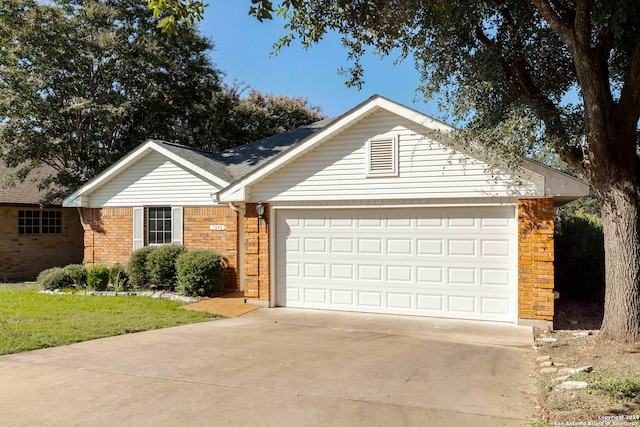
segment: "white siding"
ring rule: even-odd
[[[528,177],[495,176],[487,172],[487,164],[453,150],[437,141],[442,136],[392,113],[380,110],[285,167],[265,178],[250,189],[252,200],[286,201],[291,200],[348,200],[422,198],[448,198],[538,196],[544,195],[544,178],[532,174]],[[366,142],[372,138],[399,137],[399,173],[397,177],[367,177]]]
[[[90,196],[89,207],[119,207],[149,205],[178,205],[182,206],[197,205],[214,205],[210,195],[218,191],[217,187],[190,172],[158,153],[153,151],[94,191]]]

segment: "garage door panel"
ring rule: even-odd
[[[517,291],[517,253],[515,212],[513,207],[501,208],[382,209],[284,210],[277,212],[276,245],[278,249],[276,264],[277,304],[285,306],[477,319],[513,322],[515,318]]]
[[[370,290],[368,291],[357,291],[358,300],[358,304],[360,307],[377,308],[379,309],[383,307],[382,303],[383,301],[383,292],[375,292]]]
[[[411,310],[413,307],[413,294],[409,293],[403,293],[387,292],[387,308],[393,309],[404,310]]]
[[[445,305],[444,296],[440,294],[417,294],[417,310],[420,314],[429,315],[443,315],[445,312]]]

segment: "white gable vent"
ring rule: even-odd
[[[372,139],[367,142],[367,157],[368,159],[367,176],[398,176],[397,159],[397,138],[384,138],[382,139]]]

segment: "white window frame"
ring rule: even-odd
[[[390,137],[378,137],[368,140],[366,146],[366,177],[383,177],[398,176],[398,138],[394,136]],[[382,162],[388,162],[390,167],[384,168],[377,168],[373,156],[381,154],[377,153],[376,152],[377,145],[381,145],[383,144],[390,145],[386,153],[382,153],[383,157],[385,155],[390,156],[390,159],[382,158]]]
[[[133,250],[139,249],[145,246],[156,246],[166,244],[183,244],[183,208],[180,206],[150,206],[142,207],[133,207]],[[171,225],[169,230],[171,234],[169,240],[162,243],[150,243],[150,220],[149,209],[164,208],[170,209],[170,215]]]

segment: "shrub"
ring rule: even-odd
[[[601,300],[604,295],[604,285],[605,265],[604,242],[602,223],[602,219],[595,215],[578,210],[575,214],[560,217],[556,219],[555,236],[555,259],[557,288],[562,296],[564,295],[570,298]]]
[[[149,287],[149,276],[146,265],[149,255],[157,249],[157,246],[148,246],[135,250],[132,254],[128,262],[127,271],[130,285],[135,289],[145,289]]]
[[[129,279],[124,267],[117,263],[109,270],[109,280],[111,284],[116,292],[125,291],[129,290]]]
[[[159,288],[173,290],[176,282],[176,260],[185,250],[184,246],[174,244],[159,246],[148,255],[145,265],[148,273],[150,283]]]
[[[87,284],[87,271],[85,266],[81,264],[70,264],[62,268],[69,276],[72,280],[74,287],[78,288],[84,288]]]
[[[37,284],[41,286],[44,290],[52,290],[65,288],[73,285],[73,281],[70,275],[63,268],[59,267],[53,267],[40,272],[36,280]]]
[[[104,265],[99,265],[92,268],[87,271],[87,282],[89,287],[96,291],[102,291],[106,290],[109,280],[109,269]]]
[[[219,293],[222,287],[223,278],[226,264],[223,257],[215,251],[201,249],[187,252],[180,255],[176,261],[177,279],[176,289],[181,294],[192,296],[212,296]]]

